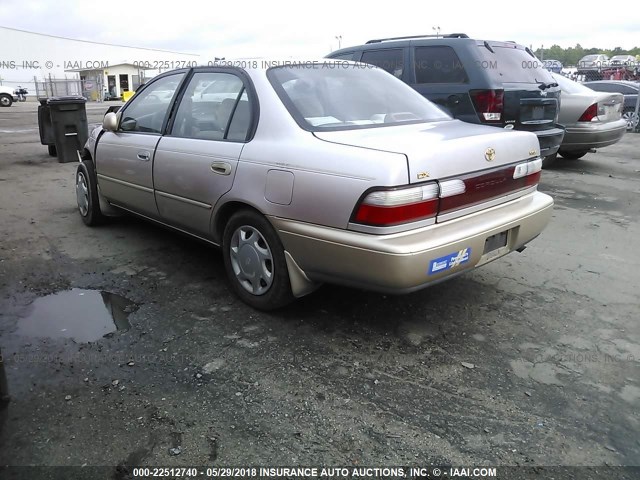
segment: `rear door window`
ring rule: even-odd
[[[416,47],[414,63],[416,80],[417,84],[448,83],[459,84],[468,82],[468,77],[463,65],[453,48],[446,46],[430,46],[426,47]]]
[[[392,74],[398,78],[402,77],[404,65],[404,52],[402,48],[398,48],[394,49],[374,50],[363,51],[361,62],[374,65]]]

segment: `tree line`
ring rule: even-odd
[[[559,60],[564,65],[577,65],[580,59],[586,55],[595,54],[605,54],[610,58],[615,55],[628,55],[640,56],[640,47],[636,47],[630,50],[626,50],[619,47],[612,49],[590,48],[584,48],[578,43],[575,47],[563,48],[558,45],[554,45],[549,48],[539,48],[534,52],[538,58],[546,60],[549,59]]]

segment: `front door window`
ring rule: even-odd
[[[160,78],[151,83],[124,107],[119,128],[121,131],[132,132],[161,133],[166,119],[167,113],[182,79],[185,73],[178,73]]]

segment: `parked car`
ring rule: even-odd
[[[614,55],[609,61],[609,67],[621,67],[634,68],[637,64],[635,57],[632,55]]]
[[[602,54],[592,54],[584,56],[578,62],[577,68],[579,72],[583,71],[594,70],[599,70],[605,68],[609,66],[609,56]]]
[[[603,77],[603,70],[609,69],[609,59],[607,55],[601,54],[591,54],[583,57],[578,61],[577,68],[578,75],[588,81],[592,81],[601,80]]]
[[[627,122],[627,128],[630,129],[634,128],[634,114],[635,111],[640,83],[627,81],[620,81],[604,80],[602,81],[585,82],[584,85],[596,91],[614,93],[620,93],[624,95],[623,117]]]
[[[578,159],[582,157],[592,149],[605,147],[620,141],[626,130],[626,120],[622,119],[623,99],[622,94],[597,92],[589,88],[558,74],[553,74],[554,78],[562,90],[562,102],[558,121],[565,126],[566,130],[565,136],[559,150],[561,156],[568,159]]]
[[[501,130],[454,120],[402,82],[382,70],[350,62],[321,61],[273,66],[259,60],[242,62],[252,68],[200,67],[172,71],[157,76],[116,113],[105,114],[103,125],[92,131],[76,175],[76,195],[81,218],[89,226],[123,210],[174,228],[221,247],[225,269],[234,292],[250,306],[266,310],[279,307],[327,282],[392,293],[411,292],[451,277],[524,247],[543,230],[551,215],[553,199],[536,190],[542,164],[537,137],[529,132]],[[212,102],[210,116],[203,119],[191,113],[202,83],[237,78],[236,98]],[[158,91],[174,91],[170,101],[145,102]]]
[[[510,42],[500,42],[470,39],[466,34],[450,34],[437,36],[399,37],[387,39],[370,40],[364,45],[345,48],[331,53],[327,58],[357,61],[378,66],[401,79],[453,117],[467,122],[484,124],[502,128],[529,131],[537,134],[546,167],[552,162],[563,138],[564,130],[556,123],[560,98],[560,91],[550,74],[529,48]]]
[[[10,107],[14,102],[19,101],[13,89],[9,87],[4,86],[0,86],[0,107]]]
[[[563,65],[559,60],[550,59],[543,61],[543,67],[547,70],[554,73],[562,73]]]

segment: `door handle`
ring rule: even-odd
[[[150,158],[150,152],[146,151],[139,151],[137,154],[137,158],[140,160],[144,161],[148,161]]]
[[[231,166],[229,163],[225,162],[213,162],[210,167],[213,172],[217,174],[224,175],[229,175],[231,172]]]

